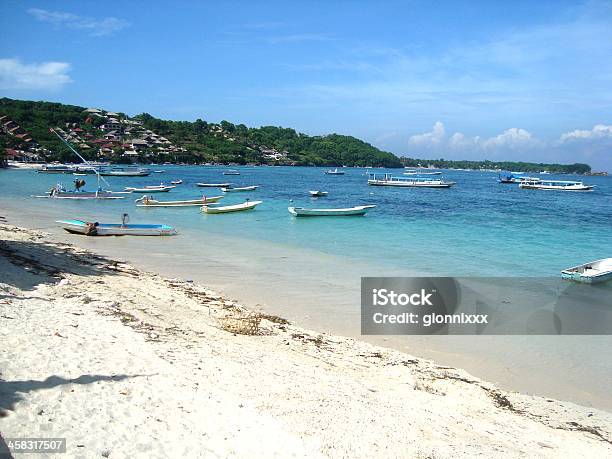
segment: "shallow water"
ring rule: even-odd
[[[3,213],[16,223],[51,230],[65,239],[136,263],[144,268],[205,283],[249,305],[262,307],[310,328],[359,337],[359,289],[361,276],[436,275],[467,276],[557,276],[562,268],[612,255],[612,179],[605,177],[576,178],[598,185],[594,193],[568,193],[521,190],[515,185],[498,185],[494,173],[447,171],[444,177],[458,182],[449,190],[368,187],[363,169],[347,168],[345,176],[326,176],[317,168],[242,167],[240,176],[222,176],[224,168],[163,166],[167,173],[141,178],[107,178],[115,191],[126,186],[154,184],[180,178],[185,182],[169,193],[155,195],[162,200],[186,199],[221,194],[217,189],[196,188],[194,183],[233,181],[238,186],[260,184],[256,192],[229,194],[222,203],[237,203],[247,198],[265,201],[254,212],[206,216],[196,208],[165,209],[135,208],[132,197],[116,201],[82,202],[30,198],[31,194],[42,194],[60,179],[67,184],[75,177],[41,174],[30,171],[0,171],[0,204]],[[409,337],[368,337],[364,339],[435,359],[439,363],[461,367],[507,388],[612,409],[608,384],[612,376],[612,363],[607,357],[612,338],[607,336],[521,337],[413,336]],[[128,212],[133,223],[168,223],[177,227],[181,235],[170,238],[89,238],[65,235],[52,223],[59,218],[118,221],[122,212]],[[360,204],[378,205],[365,217],[321,219],[296,219],[287,212],[287,205],[343,207]],[[316,189],[329,191],[328,197],[312,199],[307,191]],[[85,177],[93,185],[95,177]]]

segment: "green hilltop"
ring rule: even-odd
[[[131,117],[121,113],[58,103],[0,98],[0,154],[26,159],[74,161],[74,154],[48,129],[53,128],[89,160],[110,161],[116,163],[159,163],[163,162],[197,164],[211,163],[321,166],[398,167],[402,166],[471,169],[497,169],[530,172],[548,171],[554,173],[589,173],[591,169],[586,163],[569,165],[514,162],[466,161],[402,158],[379,149],[354,137],[336,134],[321,136],[309,136],[289,128],[266,126],[255,128],[229,122],[212,123],[199,119],[193,122],[163,120],[146,113]]]

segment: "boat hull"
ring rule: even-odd
[[[95,228],[95,233],[92,233],[91,228],[88,222],[77,220],[65,220],[61,221],[57,221],[66,231],[75,234],[79,234],[95,236],[169,236],[177,234],[175,228],[167,225],[162,225],[128,224],[124,225],[120,224],[113,224],[99,223]]]
[[[368,206],[360,206],[352,208],[336,209],[311,209],[296,207],[289,207],[288,210],[291,214],[297,217],[322,217],[345,216],[364,216],[370,209],[376,207],[373,205]]]
[[[197,183],[196,185],[199,187],[207,187],[224,188],[228,187],[232,184],[230,183]]]
[[[248,187],[228,188],[225,187],[221,189],[224,193],[233,192],[241,192],[254,191],[259,187],[257,186],[248,186]]]
[[[220,207],[216,207],[202,206],[202,212],[209,214],[219,214],[237,212],[242,211],[246,211],[254,209],[257,205],[262,203],[262,201],[254,201],[252,202],[246,202],[242,204],[227,206]]]
[[[368,180],[368,185],[375,186],[388,186],[401,187],[424,188],[449,188],[455,184],[455,182],[424,183],[404,181],[396,181],[374,180]]]
[[[207,204],[205,203],[217,203],[224,196],[215,196],[213,197],[207,197],[206,200],[202,199],[191,200],[177,201],[168,201],[144,200],[140,199],[136,202],[138,202],[137,207],[185,207],[202,206]]]

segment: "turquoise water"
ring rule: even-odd
[[[593,193],[578,193],[526,190],[496,182],[496,173],[445,171],[445,178],[458,182],[452,189],[402,189],[367,186],[366,170],[347,168],[345,176],[325,176],[322,168],[240,167],[241,176],[224,176],[222,167],[160,166],[167,172],[142,178],[107,178],[114,190],[181,179],[185,182],[169,193],[155,194],[159,200],[195,199],[205,193],[210,196],[221,194],[220,190],[195,187],[196,182],[234,182],[237,186],[260,185],[256,192],[227,194],[223,204],[241,203],[245,198],[264,201],[255,211],[221,215],[205,215],[197,208],[136,208],[133,194],[120,201],[78,201],[31,198],[48,190],[60,179],[68,186],[76,177],[36,173],[30,170],[0,170],[0,213],[12,223],[51,231],[55,237],[162,274],[186,278],[207,285],[251,307],[278,314],[302,326],[325,332],[353,336],[434,360],[440,364],[459,367],[507,389],[547,396],[612,410],[609,382],[612,377],[612,360],[608,358],[612,336],[360,336],[360,277],[365,276],[403,276],[415,275],[560,277],[560,269],[612,255],[612,178],[553,176],[547,178],[575,179],[598,185]],[[125,211],[133,223],[166,223],[177,227],[179,236],[163,238],[95,238],[66,234],[53,222],[62,218],[117,223]],[[287,206],[342,207],[360,204],[378,205],[364,217],[322,218],[294,218],[287,212]],[[319,189],[330,192],[326,198],[311,199],[307,191]],[[96,177],[88,176],[86,189],[93,189]],[[401,174],[402,170],[377,171]]]
[[[246,198],[264,201],[254,212],[223,215],[202,215],[198,208],[178,209],[144,209],[135,207],[132,195],[123,200],[102,202],[31,199],[30,194],[42,194],[60,179],[68,186],[74,177],[13,170],[0,171],[0,195],[29,206],[51,208],[56,218],[82,218],[117,221],[123,212],[129,213],[132,223],[167,223],[176,226],[179,231],[193,231],[255,239],[316,250],[412,272],[461,276],[556,276],[562,268],[599,258],[612,256],[612,177],[546,176],[566,180],[579,179],[597,186],[594,192],[586,193],[522,190],[516,186],[496,183],[496,173],[457,171],[445,171],[444,177],[458,183],[450,189],[400,189],[389,187],[368,187],[364,169],[347,168],[345,176],[326,176],[320,168],[259,167],[239,167],[241,176],[224,176],[222,167],[197,167],[163,166],[166,172],[139,178],[107,178],[114,190],[129,186],[156,184],[180,178],[185,182],[169,193],[157,194],[158,200],[194,199],[204,193],[215,195],[222,194],[219,189],[197,188],[194,183],[233,181],[237,186],[260,185],[256,192],[228,194],[222,202],[226,204],[242,202]],[[287,206],[342,207],[374,203],[377,207],[364,218],[296,219],[287,212]],[[330,192],[327,197],[311,199],[307,191],[316,189]],[[94,187],[95,177],[86,177],[88,189]],[[388,170],[393,173],[401,174],[401,170]]]

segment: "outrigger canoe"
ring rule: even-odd
[[[201,206],[216,203],[225,196],[202,197],[202,198],[191,200],[169,201],[159,201],[152,198],[148,196],[144,196],[141,198],[136,200],[137,204],[137,207],[186,207]]]
[[[216,207],[202,206],[201,210],[206,213],[211,214],[232,213],[231,212],[245,211],[254,209],[256,206],[262,203],[262,201],[247,201],[243,203],[235,205],[223,206]]]
[[[288,210],[291,214],[297,217],[329,216],[358,216],[365,215],[369,209],[376,207],[375,205],[367,205],[363,206],[358,206],[350,208],[312,209],[314,208],[293,207],[289,207]]]
[[[82,234],[90,236],[122,236],[126,235],[137,236],[168,236],[177,234],[176,229],[170,226],[162,224],[124,224],[120,223],[116,224],[89,222],[78,220],[62,220],[55,222],[60,224],[68,233]]]
[[[226,187],[222,188],[222,191],[226,193],[229,192],[241,192],[252,191],[256,190],[259,186],[247,186],[245,187],[236,187],[234,188],[230,187]]]

